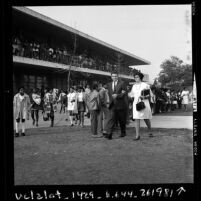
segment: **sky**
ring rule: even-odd
[[[191,57],[192,48],[191,31],[192,33],[191,24],[191,5],[185,4],[187,5],[143,5],[113,6],[54,6],[32,7],[28,7],[28,8],[51,18],[66,25],[70,26],[98,39],[108,43],[148,61],[152,63],[150,65],[136,66],[134,68],[141,70],[141,72],[149,75],[150,83],[153,83],[154,80],[158,75],[161,69],[160,66],[166,59],[170,59],[171,56],[176,56],[184,61],[184,63],[192,64]],[[187,59],[187,55],[191,55],[189,59]],[[186,16],[186,15],[188,15],[188,20]]]

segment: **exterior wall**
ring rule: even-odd
[[[33,88],[39,88],[39,90],[42,86],[50,88],[55,88],[60,89],[67,90],[67,80],[68,72],[58,73],[58,69],[50,69],[42,67],[36,67],[38,68],[31,67],[28,65],[13,64],[13,92],[15,95],[18,91],[18,87],[24,86],[26,93],[30,93]],[[86,86],[86,84],[92,85],[94,82],[98,82],[105,83],[109,82],[111,78],[108,76],[98,75],[80,72],[71,71],[70,81],[70,85],[77,85]]]
[[[62,71],[64,70],[58,68],[59,64],[52,63],[33,59],[33,62],[29,63],[28,62],[18,63],[13,62],[13,94],[17,93],[18,89],[21,85],[25,87],[25,91],[28,93],[35,87],[40,89],[42,86],[50,88],[56,88],[60,89],[67,90],[67,83],[68,71]],[[83,69],[79,68],[81,70],[79,71],[78,71],[75,66],[71,71],[70,80],[70,84],[71,86],[75,85],[79,85],[86,86],[87,84],[91,85],[95,82],[107,83],[111,81],[110,73],[109,75],[107,75],[95,74],[87,72],[81,71],[87,69]],[[128,77],[124,75],[121,79],[127,82],[134,82],[134,80],[132,76]],[[146,73],[143,81],[147,82],[148,76]],[[54,67],[50,65],[49,67],[48,64],[50,64],[54,65]],[[27,60],[26,58],[22,58],[23,60]],[[89,70],[93,71],[92,69]]]
[[[64,74],[54,73],[53,71],[45,70],[27,69],[26,67],[22,66],[16,66],[18,67],[14,67],[13,80],[13,92],[14,94],[18,92],[18,88],[21,86],[24,86],[27,93],[30,93],[31,89],[35,88],[35,87],[40,89],[42,86],[46,87],[50,87],[62,89],[66,89],[67,87],[67,79],[65,75]]]

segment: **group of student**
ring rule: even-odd
[[[46,88],[39,90],[38,88],[34,88],[30,94],[25,93],[24,87],[20,87],[18,93],[14,97],[14,108],[15,130],[16,128],[15,136],[18,137],[19,135],[19,124],[22,123],[22,135],[25,136],[25,120],[29,118],[29,114],[31,114],[32,124],[38,127],[39,125],[39,111],[42,111],[43,120],[46,121],[50,120],[50,127],[54,127],[54,119],[55,113],[58,109],[58,103],[60,103],[60,109],[59,113],[68,113],[71,128],[76,124],[84,128],[84,120],[85,114],[89,119],[89,117],[94,118],[93,110],[95,109],[93,101],[91,98],[93,95],[93,90],[90,89],[89,85],[87,85],[86,88],[79,86],[74,86],[70,87],[69,92],[62,90],[58,94],[58,90],[53,88],[50,89]],[[101,89],[101,84],[97,85],[97,90]],[[102,90],[100,90],[100,94],[102,95]]]
[[[54,114],[57,110],[57,103],[61,104],[60,112],[68,113],[70,125],[72,127],[76,124],[84,128],[85,113],[91,119],[91,132],[93,137],[104,137],[111,140],[115,127],[118,125],[121,131],[120,137],[126,137],[126,125],[131,117],[135,121],[136,135],[135,140],[140,140],[140,120],[144,120],[148,128],[149,136],[152,136],[151,129],[151,120],[154,108],[155,99],[162,96],[158,96],[156,89],[151,89],[149,85],[142,81],[143,79],[143,74],[139,72],[134,74],[135,84],[128,91],[128,85],[123,81],[119,79],[117,72],[111,73],[112,82],[106,83],[94,83],[91,89],[88,84],[85,89],[81,86],[71,86],[68,92],[61,90],[59,94],[57,89],[48,89],[46,88],[42,90],[34,89],[30,95],[30,96],[25,93],[23,87],[20,88],[18,93],[14,96],[14,115],[16,126],[15,136],[19,137],[19,123],[22,122],[22,136],[25,136],[25,121],[31,112],[31,115],[34,126],[39,126],[38,119],[39,121],[39,110],[42,110],[43,118],[44,121],[50,120],[50,126],[54,127]],[[189,91],[182,90],[181,97],[184,105],[188,104]],[[166,106],[167,112],[169,108],[168,101],[171,97],[169,90],[165,93],[167,98],[168,97]],[[140,110],[137,109],[137,105],[141,100],[144,104],[144,108]],[[148,90],[148,94],[142,94],[143,90]]]
[[[171,112],[177,109],[184,109],[184,111],[189,111],[188,106],[193,100],[193,96],[184,86],[183,90],[177,91],[170,89],[163,89],[152,87],[153,96],[153,100],[151,104],[153,114],[162,113]]]

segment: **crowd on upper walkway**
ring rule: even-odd
[[[108,59],[102,56],[95,56],[91,54],[90,57],[86,50],[80,53],[76,53],[74,54],[72,49],[68,46],[64,45],[62,46],[56,45],[52,45],[49,43],[38,41],[37,39],[31,40],[25,39],[24,37],[14,36],[12,42],[12,47],[13,55],[24,57],[37,59],[47,61],[59,63],[67,65],[71,65],[76,67],[80,67],[109,72],[114,71],[117,67],[117,61],[112,63],[108,61]],[[132,72],[130,68],[125,66],[121,68],[121,73],[128,75],[132,75]]]

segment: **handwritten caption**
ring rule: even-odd
[[[170,197],[168,198],[182,196],[180,195],[185,194],[186,190],[183,186],[180,187],[176,189],[165,188],[159,187],[155,189],[141,189],[135,190],[117,191],[109,192],[111,191],[107,190],[100,195],[99,196],[97,192],[91,191],[87,191],[89,192],[82,191],[62,192],[59,190],[55,190],[54,192],[50,192],[50,190],[44,190],[40,192],[40,193],[33,190],[31,190],[26,193],[15,193],[15,199],[18,200],[49,200],[53,199],[60,200],[96,200],[117,199],[135,199],[145,197]]]

